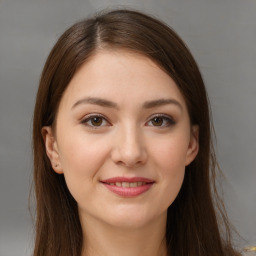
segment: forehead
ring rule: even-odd
[[[77,100],[82,97],[103,97],[116,102],[121,105],[135,103],[160,98],[173,97],[185,106],[184,99],[173,79],[156,64],[152,60],[141,54],[125,50],[100,50],[81,66],[79,70],[75,73],[66,90],[60,104],[71,105]]]

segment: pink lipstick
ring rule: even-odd
[[[100,182],[104,185],[112,192],[123,197],[135,197],[145,192],[150,189],[155,182],[153,180],[142,177],[135,177],[131,178],[125,177],[115,177],[109,179],[103,180]]]

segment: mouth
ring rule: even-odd
[[[103,183],[113,186],[121,187],[126,188],[130,188],[134,187],[143,186],[147,184],[148,184],[150,183],[142,182],[123,182],[107,183],[103,182]]]
[[[146,178],[140,177],[129,178],[123,177],[117,177],[109,179],[100,181],[107,189],[116,194],[123,197],[133,197],[138,196],[144,193],[150,189],[155,182],[155,181]]]

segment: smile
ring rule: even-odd
[[[101,182],[107,189],[116,194],[123,197],[135,197],[140,195],[149,190],[155,182],[152,180],[140,177],[129,178],[123,177],[116,177],[114,178],[113,178],[101,181]]]
[[[135,187],[142,186],[148,184],[145,182],[118,182],[114,183],[106,183],[113,186],[124,187]]]

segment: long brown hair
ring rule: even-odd
[[[43,126],[53,126],[60,100],[71,79],[80,66],[99,49],[118,48],[128,49],[144,55],[151,59],[175,81],[185,99],[189,112],[191,123],[199,125],[200,130],[199,145],[200,150],[196,158],[186,169],[183,185],[176,199],[168,209],[166,232],[166,239],[168,247],[168,253],[173,256],[192,255],[196,256],[215,255],[238,255],[232,247],[229,226],[224,207],[217,193],[215,185],[216,160],[211,135],[212,131],[207,94],[199,69],[192,55],[178,35],[168,26],[156,19],[136,11],[126,10],[114,10],[77,23],[67,30],[59,39],[50,53],[43,70],[39,86],[34,113],[33,134],[34,166],[34,181],[36,201],[36,231],[34,256],[81,256],[82,243],[83,239],[76,201],[72,197],[67,188],[64,177],[54,172],[45,151],[45,147],[41,132]]]

